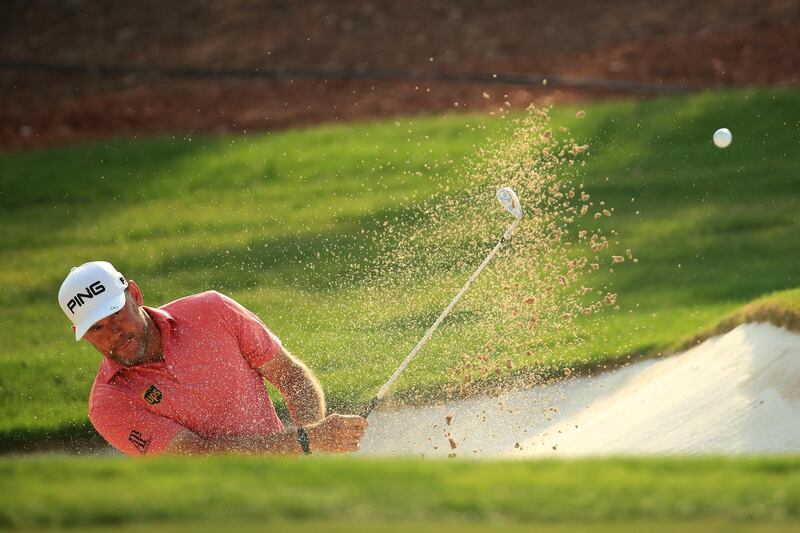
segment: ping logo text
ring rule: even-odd
[[[75,307],[81,307],[84,303],[85,299],[90,299],[102,293],[106,290],[100,281],[97,281],[85,288],[86,293],[79,292],[72,298],[68,301],[67,306],[73,315]]]

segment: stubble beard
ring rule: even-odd
[[[146,318],[144,321],[144,325],[142,334],[133,338],[138,338],[139,343],[134,360],[120,358],[115,354],[113,348],[110,353],[111,358],[123,365],[128,366],[135,366],[142,363],[146,349],[147,351],[149,326]]]
[[[146,351],[148,343],[148,336],[149,328],[147,319],[145,319],[143,332],[141,336],[141,340],[140,345],[137,351],[137,359],[142,360]]]

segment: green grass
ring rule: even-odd
[[[800,332],[800,288],[791,290],[781,291],[764,296],[736,309],[724,317],[713,327],[702,331],[690,340],[683,340],[676,344],[676,350],[681,350],[713,336],[724,334],[741,324],[752,322],[768,322],[795,332]]]
[[[773,524],[777,529],[800,520],[800,462],[797,458],[723,459],[621,459],[561,461],[461,461],[373,460],[338,457],[301,459],[257,458],[160,459],[127,461],[110,458],[68,458],[56,456],[0,460],[0,527],[106,527],[156,523],[163,527],[198,523],[217,526],[229,523],[360,524],[381,524],[389,530],[396,524],[446,524],[450,530],[462,526],[540,524],[562,525],[619,522],[685,522],[699,524]]]
[[[639,532],[670,533],[679,529],[688,533],[702,533],[717,532],[734,533],[752,531],[762,533],[794,532],[797,527],[797,522],[751,523],[734,523],[719,520],[607,522],[594,522],[587,524],[573,523],[519,523],[503,521],[483,522],[476,524],[460,522],[432,520],[423,522],[359,522],[305,521],[301,523],[281,521],[267,521],[245,522],[232,520],[212,525],[217,528],[222,527],[226,531],[247,532],[262,532],[268,527],[270,531],[336,533],[362,532],[367,533],[404,533],[409,531],[439,533],[482,533],[486,532],[509,533],[540,531],[560,533],[588,532],[595,533]],[[82,527],[80,531],[113,531],[117,533],[146,531],[164,533],[191,532],[202,530],[209,523],[190,522],[180,524],[156,522],[137,523],[133,525],[118,526]],[[75,531],[68,528],[34,528],[30,530],[63,531]]]
[[[168,138],[143,141],[119,141],[0,157],[0,243],[6,252],[0,270],[0,447],[16,447],[54,437],[77,439],[93,435],[86,417],[86,399],[100,357],[86,344],[75,345],[56,301],[57,289],[69,267],[91,259],[107,259],[144,288],[146,304],[159,305],[183,295],[212,288],[227,293],[254,311],[320,376],[332,409],[352,411],[375,392],[472,270],[471,264],[408,287],[408,300],[384,302],[380,321],[358,320],[373,313],[376,302],[361,290],[360,265],[379,253],[369,235],[380,231],[384,221],[411,220],[414,206],[450,185],[450,195],[465,187],[465,160],[486,137],[500,135],[508,119],[455,115],[319,128],[243,138]],[[613,224],[622,243],[635,251],[640,263],[600,274],[600,284],[610,283],[619,295],[620,310],[586,325],[586,341],[579,349],[548,355],[555,364],[600,364],[623,355],[665,350],[712,327],[735,309],[765,294],[800,286],[799,145],[800,91],[760,90],[710,93],[637,102],[615,102],[587,106],[587,119],[575,119],[575,108],[557,109],[553,122],[569,126],[576,138],[592,146],[583,178],[592,196],[616,208]],[[451,318],[397,384],[398,394],[435,390],[456,380],[449,371],[468,345],[473,326],[467,304]],[[711,135],[720,125],[731,128],[735,143],[725,151],[712,147]],[[443,249],[460,250],[456,241],[442,243]],[[511,355],[520,364],[523,351]]]

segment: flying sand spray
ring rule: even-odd
[[[378,392],[370,401],[365,410],[361,413],[362,417],[367,418],[389,390],[391,386],[431,336],[466,291],[507,240],[511,238],[523,215],[522,209],[516,194],[510,187],[503,187],[497,191],[496,197],[503,207],[514,216],[514,220],[501,237],[495,246],[436,320],[405,359],[381,388]]]

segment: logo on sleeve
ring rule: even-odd
[[[140,432],[136,430],[132,430],[130,434],[128,439],[136,448],[139,452],[143,453],[145,452],[150,441],[150,439],[145,439]]]
[[[150,385],[150,387],[144,392],[143,397],[150,405],[155,405],[161,402],[163,395],[161,391],[154,385]]]

